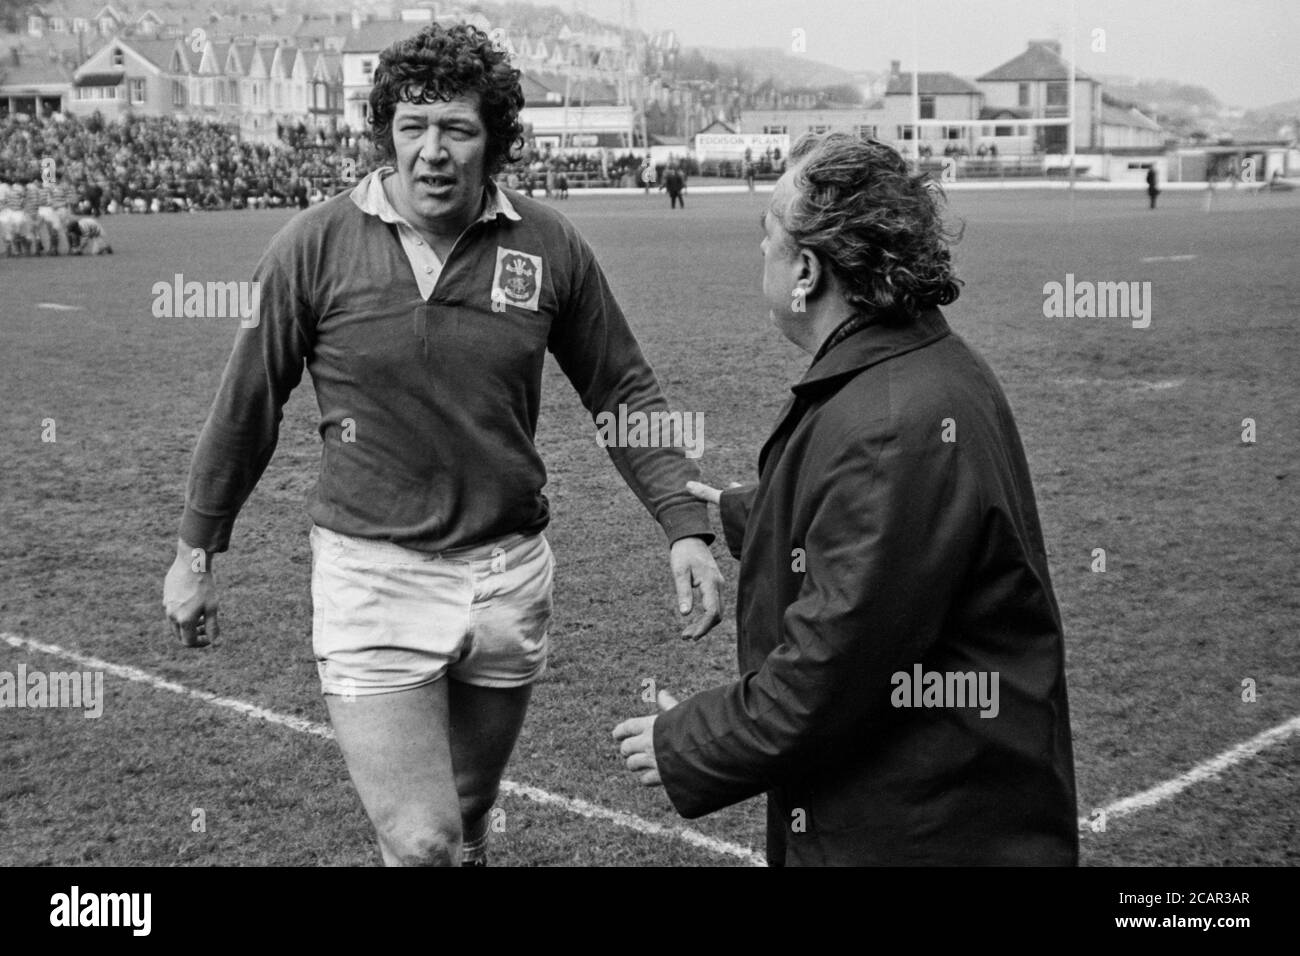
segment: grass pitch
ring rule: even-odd
[[[967,223],[955,254],[966,289],[947,317],[1001,375],[1028,451],[1066,632],[1081,814],[1153,785],[1300,712],[1300,588],[1296,588],[1300,468],[1300,284],[1295,269],[1300,197],[1220,193],[1208,214],[1199,195],[1167,193],[1153,214],[1141,194],[1060,193],[954,193],[950,212]],[[306,499],[319,463],[314,400],[307,380],[287,406],[280,447],[215,567],[222,587],[222,645],[199,653],[176,646],[162,618],[161,583],[172,556],[189,458],[229,350],[235,320],[155,319],[150,311],[154,281],[245,278],[286,212],[107,218],[113,257],[0,260],[0,428],[5,450],[0,510],[0,630],[142,669],[185,685],[325,723],[311,652]],[[370,830],[334,744],[110,676],[101,720],[64,710],[0,710],[0,864],[361,864],[378,862]],[[661,792],[640,789],[622,770],[609,731],[619,719],[643,711],[643,679],[685,695],[734,678],[734,597],[725,623],[696,645],[680,642],[662,536],[615,473],[571,387],[549,363],[538,443],[549,468],[557,575],[551,668],[539,685],[507,778],[667,825],[679,825]],[[674,408],[705,413],[704,478],[716,484],[748,478],[782,400],[809,360],[776,335],[761,304],[758,214],[766,195],[687,196],[688,209],[670,212],[662,195],[559,203],[593,245]],[[1294,738],[1169,801],[1082,835],[1085,864],[1297,864],[1300,739]],[[731,865],[738,860],[507,795],[494,865]],[[1076,279],[1152,282],[1152,326],[1135,330],[1126,319],[1044,319],[1043,285]],[[703,833],[762,851],[761,799],[692,824]],[[0,669],[71,670],[78,664],[0,644]],[[1242,443],[1244,418],[1255,420],[1257,441]],[[43,420],[54,419],[58,441],[42,442]],[[1091,571],[1096,548],[1106,550],[1106,572]]]

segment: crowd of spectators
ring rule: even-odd
[[[337,133],[309,131],[303,127],[283,129],[277,146],[242,142],[235,126],[164,117],[130,117],[108,124],[95,115],[85,120],[59,113],[40,122],[12,115],[0,121],[0,183],[41,183],[44,169],[52,161],[55,176],[73,190],[89,215],[126,211],[150,212],[299,205],[324,197],[364,174],[371,152],[369,139],[344,129]]]
[[[170,117],[129,116],[118,122],[105,122],[98,114],[84,119],[62,113],[41,120],[15,115],[0,119],[0,183],[27,184],[49,182],[52,175],[72,192],[76,212],[93,216],[122,212],[163,212],[301,206],[323,200],[364,176],[374,164],[374,150],[368,132],[309,130],[302,126],[281,128],[277,144],[242,142],[236,126]],[[652,165],[630,152],[598,151],[558,155],[529,148],[497,176],[500,183],[524,192],[566,196],[569,186],[653,187],[662,182],[666,163]],[[741,176],[750,165],[738,163],[702,168],[692,157],[673,157],[671,163],[688,176],[706,175]],[[766,173],[772,165],[768,156],[751,165]]]

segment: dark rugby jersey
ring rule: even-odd
[[[253,273],[261,292],[257,324],[241,328],[194,455],[180,535],[188,545],[224,552],[236,517],[273,454],[283,405],[306,367],[315,384],[324,457],[309,513],[317,524],[340,533],[390,541],[430,553],[475,544],[514,532],[538,532],[549,522],[545,468],[534,445],[545,353],[552,352],[593,416],[605,411],[668,411],[660,390],[590,248],[564,216],[540,203],[512,193],[504,205],[520,214],[513,220],[491,194],[487,217],[470,225],[449,255],[426,301],[394,224],[364,210],[346,193],[297,216],[275,236]],[[697,466],[676,447],[608,448],[616,467],[671,540],[695,534],[712,540],[705,506],[685,492],[686,481],[699,479]]]

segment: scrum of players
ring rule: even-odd
[[[81,213],[72,190],[60,180],[51,183],[40,180],[33,180],[26,183],[0,183],[0,242],[6,256],[59,255],[61,245],[65,240],[67,255],[112,254],[112,248],[98,219]]]

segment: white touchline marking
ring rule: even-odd
[[[1065,387],[1091,387],[1108,388],[1123,387],[1130,391],[1161,391],[1181,387],[1184,383],[1184,379],[1175,379],[1151,381],[1132,379],[1110,379],[1073,377],[1053,380],[1055,384]]]
[[[1260,733],[1254,737],[1196,765],[1185,773],[1139,793],[1114,802],[1100,809],[1107,820],[1147,809],[1172,798],[1195,784],[1215,778],[1236,764],[1250,758],[1300,732],[1300,715]],[[1081,829],[1090,829],[1090,817],[1080,817],[1079,824]]]
[[[1182,254],[1178,255],[1145,257],[1140,260],[1145,263],[1158,262],[1174,262],[1195,260],[1198,256],[1194,254]]]
[[[60,311],[82,311],[83,307],[50,302],[43,302],[35,304],[37,308]]]
[[[234,711],[249,717],[286,727],[301,733],[333,740],[335,735],[329,726],[290,715],[281,714],[247,702],[184,686],[130,666],[115,664],[75,651],[6,633],[0,633],[0,638],[13,647],[71,659],[89,668]],[[625,812],[611,810],[581,799],[566,797],[529,785],[502,780],[501,791],[543,804],[561,808],[588,819],[597,819],[650,836],[673,838],[719,855],[736,857],[753,866],[766,866],[764,858],[753,850],[711,837],[688,828],[663,826]]]

